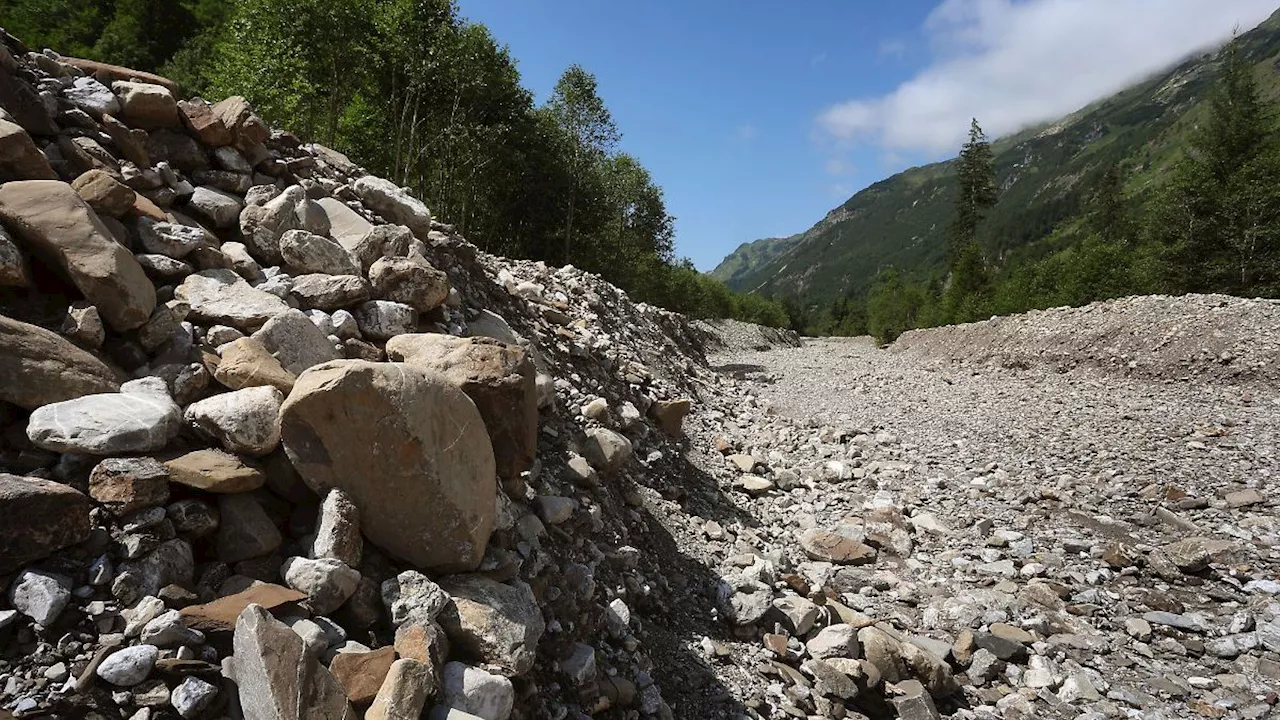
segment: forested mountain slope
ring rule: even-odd
[[[1220,51],[1194,56],[1173,68],[1062,119],[1000,139],[993,144],[1000,198],[979,233],[988,261],[1001,268],[1019,260],[1042,256],[1073,241],[1072,227],[1108,169],[1119,163],[1127,164],[1129,190],[1140,194],[1158,185],[1185,148],[1191,130],[1204,112],[1203,101],[1218,72]],[[863,295],[882,268],[893,267],[922,280],[945,269],[947,228],[953,216],[955,185],[954,160],[906,170],[860,191],[776,255],[756,251],[756,243],[739,248],[712,273],[734,289],[796,298],[809,307],[828,304],[836,298]],[[1274,96],[1280,83],[1280,18],[1275,16],[1238,38],[1241,52],[1258,69],[1266,95]]]

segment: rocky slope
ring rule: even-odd
[[[680,475],[677,444],[693,365],[706,365],[685,319],[639,304],[591,274],[484,256],[400,188],[367,174],[337,152],[267,128],[242,99],[177,101],[164,79],[32,51],[3,36],[0,67],[0,507],[0,713],[23,717],[183,718],[448,717],[672,716],[659,688],[654,650],[640,640],[640,607],[662,592],[641,575],[655,567],[633,476],[663,490]]]
[[[1276,433],[1271,304],[1218,298],[1140,299],[909,335],[887,352],[863,340],[808,340],[739,323],[699,323],[638,303],[592,274],[481,254],[411,196],[331,150],[266,127],[242,99],[177,101],[163,79],[32,51],[0,36],[0,588],[0,717],[214,720],[218,718],[829,718],[1266,716],[1275,702],[1280,659],[1273,501]]]
[[[1280,434],[1270,330],[1280,318],[1280,304],[1191,295],[1185,298],[1140,298],[913,333],[884,351],[866,339],[811,339],[802,347],[736,351],[711,358],[737,396],[704,431],[724,437],[730,465],[722,480],[759,496],[743,503],[751,522],[728,530],[729,537],[760,537],[778,575],[773,608],[816,610],[820,626],[834,609],[848,624],[879,629],[858,631],[858,656],[871,660],[882,681],[912,676],[933,692],[935,709],[954,717],[1268,717],[1280,686],[1280,628],[1274,448]],[[839,693],[811,663],[825,651],[821,636],[782,624],[775,653],[756,649],[746,662],[760,663],[759,702],[799,718]],[[932,710],[897,700],[903,717],[936,718]],[[1224,348],[1250,371],[1222,373]],[[777,663],[799,662],[799,677]],[[874,715],[861,693],[853,704]]]

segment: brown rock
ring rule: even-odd
[[[292,390],[296,380],[296,376],[284,368],[260,340],[250,337],[244,337],[226,344],[219,348],[221,359],[214,373],[214,377],[225,386],[233,390],[262,386],[274,387],[287,394]]]
[[[56,180],[57,176],[44,155],[35,145],[30,136],[21,126],[0,118],[0,182],[15,180]]]
[[[167,213],[147,197],[141,194],[136,194],[132,212],[139,217],[143,217],[160,222],[166,222],[170,219]]]
[[[123,80],[114,82],[111,86],[121,105],[121,119],[131,126],[144,129],[153,129],[167,127],[177,127],[180,123],[174,94],[165,86],[150,83]]]
[[[89,494],[95,500],[105,505],[117,515],[123,515],[140,509],[164,505],[169,499],[169,475],[164,465],[149,457],[135,458],[109,458],[102,461],[91,471],[89,481]]]
[[[84,201],[97,212],[117,218],[124,216],[133,208],[136,198],[135,191],[117,180],[103,170],[95,169],[81,174],[72,182],[72,186]]]
[[[177,84],[167,78],[151,73],[111,64],[92,60],[63,56],[60,61],[96,78],[99,82],[109,86],[114,82],[120,80],[134,80],[159,85],[174,93],[178,92]]]
[[[59,550],[86,540],[90,533],[90,512],[92,505],[89,498],[69,486],[46,480],[0,473],[0,542],[0,573],[9,573],[30,562],[44,558]]]
[[[691,399],[683,398],[678,400],[668,401],[659,400],[653,403],[649,412],[658,422],[662,430],[669,435],[678,436],[683,432],[682,426],[685,416],[691,411],[692,405]]]
[[[800,544],[810,558],[840,564],[858,565],[874,562],[877,554],[875,549],[861,542],[862,532],[848,526],[839,526],[835,530],[809,529],[801,535]]]
[[[59,335],[39,327],[0,316],[0,400],[30,409],[87,395],[119,391],[119,383],[115,371],[89,353],[77,347]]]
[[[130,128],[122,122],[110,114],[104,114],[102,118],[102,125],[123,157],[141,168],[148,168],[152,166],[147,146],[148,136],[144,130]]]
[[[234,628],[238,617],[248,605],[258,605],[268,610],[291,607],[307,598],[307,594],[274,584],[258,582],[242,592],[223,597],[206,604],[188,606],[180,611],[185,623],[188,627],[207,633],[214,632],[231,632]]]
[[[180,117],[184,125],[202,144],[213,147],[227,146],[233,142],[232,134],[220,117],[214,113],[213,106],[203,99],[197,97],[190,100],[178,102]]]
[[[202,449],[183,454],[165,461],[164,466],[173,482],[211,493],[237,493],[250,492],[264,486],[266,479],[262,471],[246,463],[236,456],[218,449]]]
[[[414,659],[431,667],[437,676],[441,673],[449,653],[449,641],[443,630],[435,623],[426,624],[410,621],[398,627],[395,634],[394,645],[397,656]]]
[[[521,348],[484,337],[461,338],[440,334],[410,334],[393,337],[386,345],[388,357],[425,370],[441,374],[470,398],[479,411],[493,444],[498,475],[510,484],[532,466],[536,454],[538,413],[535,381],[536,373],[532,363]]]
[[[240,96],[231,96],[214,105],[212,111],[223,123],[234,136],[252,143],[263,143],[270,137],[270,130],[254,112],[246,99]]]
[[[132,254],[113,239],[109,230],[70,185],[56,181],[35,180],[10,182],[0,186],[0,219],[26,247],[65,273],[90,302],[96,306],[106,323],[118,331],[130,330],[147,323],[156,304],[155,289]]]
[[[365,720],[417,720],[421,715],[428,696],[435,693],[437,688],[425,666],[413,659],[402,659],[394,662],[365,717]]]
[[[480,563],[494,523],[496,482],[492,447],[476,405],[443,378],[406,364],[340,360],[318,365],[302,373],[281,409],[282,443],[297,472],[317,492],[336,486],[346,491],[358,508],[365,537],[391,554],[420,567],[445,571],[473,569]]]
[[[330,663],[329,669],[351,702],[359,706],[367,705],[374,700],[396,658],[396,650],[389,646],[368,652],[342,652],[335,655]]]

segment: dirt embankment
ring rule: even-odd
[[[892,353],[914,354],[962,364],[993,364],[1014,368],[1043,363],[1064,372],[1079,367],[1091,367],[1104,372],[1159,380],[1192,379],[1241,383],[1270,382],[1280,377],[1280,301],[1238,298],[1221,295],[1190,295],[1182,296],[1140,296],[1101,302],[1078,308],[1058,308],[967,324],[907,332],[887,349]]]

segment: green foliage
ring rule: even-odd
[[[508,52],[483,25],[464,21],[451,0],[13,0],[3,15],[7,29],[33,45],[166,74],[189,92],[209,95],[210,99],[243,94],[272,125],[288,128],[304,139],[335,147],[378,174],[412,188],[434,211],[487,251],[578,266],[599,273],[639,299],[704,317],[735,317],[778,326],[788,325],[792,319],[781,302],[736,294],[674,257],[674,219],[667,211],[662,190],[636,157],[615,151],[621,137],[592,74],[576,64],[566,70],[545,107],[536,107]]]
[[[1144,208],[1153,202],[1158,190],[1170,183],[1191,139],[1208,114],[1208,96],[1219,73],[1220,57],[1211,54],[1192,57],[1175,67],[1057,121],[993,141],[991,147],[1001,200],[985,214],[977,238],[997,283],[1011,265],[1041,260],[1084,238],[1090,230],[1080,222],[1109,167],[1124,166],[1127,201],[1135,207],[1134,243],[1147,223]],[[865,297],[879,270],[893,266],[918,282],[946,271],[950,261],[950,228],[955,217],[957,160],[910,169],[860,191],[791,243],[783,255],[764,256],[726,278],[732,288],[797,299],[813,315],[839,297]],[[1280,97],[1280,23],[1273,20],[1239,37],[1239,55],[1255,69],[1263,97]]]
[[[1133,294],[1200,292],[1223,292],[1249,296],[1280,296],[1280,127],[1273,93],[1280,85],[1274,60],[1280,48],[1278,23],[1268,23],[1218,52],[1212,72],[1189,72],[1206,61],[1196,60],[1173,75],[1186,82],[1159,85],[1167,95],[1200,81],[1203,101],[1176,121],[1142,111],[1146,104],[1128,102],[1124,94],[1082,114],[1098,120],[1107,107],[1130,110],[1129,119],[1143,118],[1167,128],[1167,136],[1147,146],[1095,138],[1093,144],[1076,147],[1077,155],[1093,158],[1058,205],[1041,200],[1026,204],[1015,175],[1034,171],[1037,138],[1006,141],[1022,151],[1030,166],[1016,170],[1012,180],[996,151],[997,174],[1003,174],[1001,198],[983,213],[973,198],[992,197],[980,171],[980,128],[972,125],[970,140],[955,163],[957,183],[946,282],[940,282],[936,265],[885,264],[869,288],[848,291],[832,306],[811,303],[801,318],[810,332],[842,333],[846,317],[850,333],[859,331],[852,308],[865,307],[865,330],[887,342],[908,328],[969,321],[1038,308],[1078,305]],[[892,179],[868,190],[890,195],[905,192],[902,185],[914,181],[916,189],[935,187],[939,178],[922,175],[928,168]],[[821,239],[848,220],[838,219],[816,235],[806,234],[785,260],[796,265],[808,238]],[[847,205],[851,216],[861,222],[878,211],[855,196]],[[1034,242],[1009,242],[1017,220]],[[928,204],[940,196],[937,187],[921,210],[935,226],[938,221]],[[1071,130],[1069,124],[1047,136],[1060,138]],[[1126,95],[1143,95],[1150,86],[1142,86]],[[903,223],[919,222],[904,210]],[[983,258],[1000,257],[999,265]]]
[[[38,51],[48,48],[69,56],[90,57],[105,25],[112,16],[115,3],[110,0],[8,0],[3,5],[0,22],[8,32]]]
[[[891,342],[904,332],[922,326],[920,321],[930,299],[919,284],[907,281],[897,270],[887,269],[878,275],[867,299],[867,331],[882,343]]]
[[[975,117],[971,122],[968,139],[962,148],[956,163],[956,177],[958,190],[955,217],[951,226],[950,258],[953,275],[961,266],[972,273],[975,257],[981,266],[981,250],[977,245],[979,226],[987,213],[996,203],[998,199],[994,166],[994,155],[984,133]],[[985,273],[979,273],[965,279],[967,283],[978,282]]]

